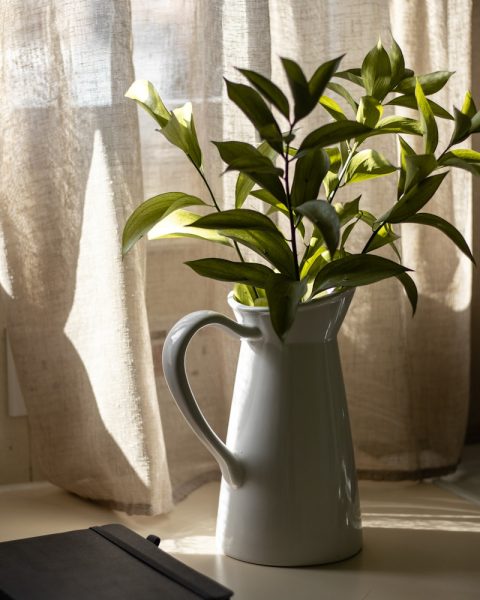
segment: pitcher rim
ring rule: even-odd
[[[320,304],[325,305],[335,302],[344,297],[352,296],[354,293],[356,288],[345,288],[335,291],[333,291],[327,295],[301,304],[298,307],[297,311],[303,311],[315,308]],[[259,313],[269,313],[269,307],[261,306],[248,306],[238,301],[234,298],[234,293],[233,290],[228,293],[227,299],[228,303],[232,309],[236,309],[244,311]]]

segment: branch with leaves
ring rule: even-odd
[[[419,76],[405,66],[403,54],[395,40],[388,51],[379,42],[365,57],[360,68],[338,70],[342,57],[323,63],[308,80],[298,63],[282,58],[291,98],[268,78],[251,70],[239,69],[249,85],[226,80],[228,96],[252,123],[262,141],[257,147],[242,141],[214,141],[227,171],[238,171],[234,208],[221,210],[203,169],[202,154],[196,134],[191,104],[169,111],[150,81],[137,80],[126,93],[154,118],[166,139],[185,153],[206,185],[208,201],[183,192],[168,192],[146,200],[130,215],[123,232],[124,254],[147,232],[153,238],[192,237],[234,247],[240,262],[212,257],[185,263],[202,276],[233,283],[236,300],[250,306],[268,306],[275,331],[282,340],[293,321],[298,305],[334,291],[371,284],[394,276],[401,283],[415,312],[418,292],[395,244],[400,237],[393,226],[403,223],[412,223],[436,228],[443,233],[473,262],[473,256],[461,233],[443,218],[423,211],[448,174],[447,168],[459,168],[476,175],[480,173],[480,153],[456,146],[480,130],[480,115],[468,91],[461,109],[453,108],[453,115],[429,97],[444,87],[453,73],[444,70]],[[397,193],[388,212],[378,217],[360,207],[361,195],[349,203],[336,201],[345,186],[389,175],[397,176]],[[396,166],[376,150],[362,147],[368,139],[381,135],[394,135],[399,142],[400,166]],[[295,143],[299,123],[320,106],[333,120],[307,133],[299,144]],[[453,131],[447,147],[438,154],[438,119],[453,120]],[[417,111],[418,119],[399,115],[383,116],[385,107],[403,107]],[[362,253],[348,252],[352,234],[366,236]],[[404,136],[423,136],[423,152],[417,155]],[[252,196],[265,204],[266,214],[244,206]],[[372,252],[388,245],[398,260],[391,260]],[[259,263],[244,260],[240,247],[251,249],[259,258]],[[194,207],[212,208],[205,216],[185,209]],[[287,220],[284,228],[270,217],[274,215]],[[349,90],[359,88],[359,98]]]

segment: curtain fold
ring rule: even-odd
[[[206,308],[226,312],[227,286],[197,277],[182,262],[221,253],[206,242],[175,240],[148,242],[148,260],[145,272],[145,245],[139,245],[123,262],[120,255],[121,229],[130,211],[142,200],[165,191],[183,191],[207,198],[205,186],[183,155],[155,131],[155,124],[122,96],[135,77],[152,80],[170,110],[191,99],[207,177],[221,206],[231,206],[236,175],[219,176],[224,168],[210,140],[241,139],[255,143],[254,129],[226,97],[223,76],[239,80],[234,67],[254,68],[286,86],[279,56],[297,59],[309,76],[318,64],[346,52],[344,67],[356,66],[381,33],[388,46],[390,30],[405,51],[408,65],[423,73],[446,67],[456,72],[448,89],[439,95],[441,104],[460,106],[460,93],[471,86],[473,55],[472,0],[378,0],[369,2],[300,0],[72,0],[3,1],[2,33],[1,104],[2,139],[0,253],[0,281],[8,319],[8,332],[27,405],[34,449],[42,472],[49,480],[73,492],[135,513],[167,512],[172,501],[219,474],[215,463],[187,426],[170,398],[161,369],[161,349],[168,329],[187,312]],[[414,319],[397,281],[388,281],[358,290],[341,334],[341,350],[359,474],[372,478],[416,478],[453,469],[460,456],[468,411],[471,267],[438,232],[403,225],[401,251],[420,288],[418,312]],[[200,404],[213,428],[223,436],[227,427],[231,389],[238,346],[217,331],[200,331],[188,353],[189,374]],[[472,226],[471,176],[455,172],[434,201],[431,210],[452,221],[469,240]],[[343,201],[362,193],[366,208],[381,215],[395,194],[394,182],[386,178],[347,191]],[[387,138],[375,146],[397,163],[397,147]],[[306,128],[318,126],[324,118],[319,110],[306,121]],[[443,141],[449,128],[446,122],[440,133]]]

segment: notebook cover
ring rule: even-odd
[[[122,525],[114,524],[88,529],[0,543],[0,599],[5,600],[83,600],[93,598],[100,600],[198,600],[229,600],[233,592],[209,578],[185,565],[148,541]]]

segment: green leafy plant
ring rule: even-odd
[[[480,171],[480,152],[453,147],[480,130],[480,115],[468,91],[461,109],[453,108],[453,116],[429,97],[446,85],[452,73],[445,70],[418,76],[405,67],[402,51],[394,40],[388,52],[380,42],[366,55],[360,68],[338,70],[342,57],[323,63],[308,80],[300,66],[290,59],[281,58],[290,89],[290,99],[276,84],[254,70],[238,69],[248,84],[226,81],[228,96],[250,120],[262,142],[257,146],[241,141],[214,141],[227,170],[239,172],[235,190],[235,207],[222,211],[205,176],[190,103],[169,112],[151,82],[139,80],[132,85],[125,96],[137,101],[154,118],[166,139],[183,151],[205,183],[208,201],[183,192],[162,193],[144,202],[130,216],[123,231],[123,253],[128,252],[135,242],[162,221],[157,237],[194,237],[233,247],[239,259],[206,258],[185,263],[201,276],[234,283],[234,295],[241,304],[269,306],[273,328],[281,339],[289,329],[299,303],[308,302],[334,290],[367,285],[394,276],[404,288],[415,313],[418,292],[394,242],[401,237],[395,226],[403,222],[438,228],[473,262],[471,251],[458,229],[439,216],[423,211],[447,175],[449,167],[463,169],[477,175]],[[397,177],[397,193],[389,210],[380,217],[360,208],[360,195],[354,201],[338,202],[338,197],[345,186],[384,176]],[[368,139],[383,135],[394,135],[399,143],[400,166],[396,166],[378,151],[363,147]],[[307,133],[298,144],[299,123],[318,106],[334,119]],[[453,134],[445,149],[438,153],[438,118],[453,121]],[[413,108],[419,118],[396,115],[383,117],[385,107]],[[348,251],[353,233],[366,238],[360,254]],[[416,153],[403,136],[423,136],[422,153]],[[265,204],[265,213],[246,207],[250,196]],[[391,260],[372,252],[389,245],[397,259]],[[259,257],[259,262],[245,261],[241,248],[247,247]],[[348,81],[361,91],[355,98],[343,81]],[[186,208],[209,208],[208,214],[201,215]]]

